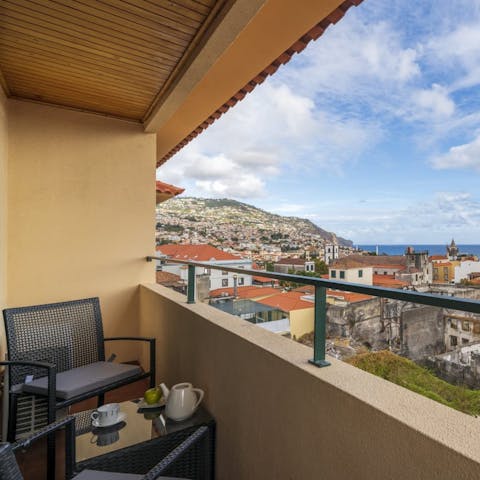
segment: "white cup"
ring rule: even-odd
[[[112,425],[116,423],[120,412],[120,405],[117,403],[109,403],[111,404],[106,404],[100,407],[95,411],[91,415],[92,420],[99,426],[108,426]]]

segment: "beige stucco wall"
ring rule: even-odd
[[[0,311],[6,303],[6,283],[7,243],[7,172],[8,140],[7,117],[7,101],[2,89],[0,87]],[[0,329],[0,358],[4,359],[4,345],[2,341],[3,335],[3,322],[1,322]]]
[[[160,286],[148,285],[141,288],[141,333],[158,336],[158,378],[169,385],[187,380],[206,390],[205,404],[217,420],[217,479],[253,479],[396,480],[427,480],[480,479],[480,452],[478,445],[480,426],[478,419],[462,414],[332,358],[330,367],[319,369],[307,363],[312,353],[309,348],[276,335],[203,304],[187,305],[184,296]]]
[[[299,338],[304,334],[312,332],[314,328],[314,307],[306,308],[308,309],[297,310],[289,312],[290,326],[290,330],[292,337]]]
[[[154,266],[143,258],[154,250],[155,180],[155,135],[143,133],[140,125],[94,115],[19,101],[9,101],[8,224],[7,304],[11,306],[45,303],[94,296],[100,296],[104,320],[105,334],[137,334],[138,286],[142,281],[154,281]],[[130,358],[138,355],[134,349],[122,351]]]

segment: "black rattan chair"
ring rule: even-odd
[[[149,377],[151,387],[155,386],[155,338],[127,337],[104,338],[99,300],[97,297],[58,303],[7,309],[3,310],[7,343],[9,365],[5,382],[9,396],[8,427],[7,440],[12,443],[22,431],[17,428],[22,409],[30,414],[34,400],[39,399],[44,408],[37,408],[38,414],[33,426],[24,427],[25,432],[54,421],[58,410],[85,399],[98,396],[99,404],[103,404],[105,392],[130,383]],[[150,352],[150,371],[144,373],[139,366],[105,361],[104,341],[119,341],[120,340],[149,342]]]
[[[74,417],[69,417],[43,428],[28,438],[13,444],[7,443],[0,443],[0,480],[24,480],[14,455],[15,451],[29,447],[32,442],[44,436],[53,434],[59,429],[65,427],[66,432],[65,439],[65,470],[67,479],[84,480],[154,480],[178,478],[180,477],[164,477],[163,473],[175,472],[178,468],[183,469],[182,465],[189,461],[189,452],[199,444],[205,441],[208,431],[206,426],[199,427],[180,444],[175,447],[156,465],[145,474],[122,473],[93,470],[84,470],[77,475],[73,476],[75,464],[74,452],[75,430]],[[188,468],[192,473],[188,478],[192,479],[203,478],[203,472],[199,471]],[[54,472],[54,464],[49,469]],[[47,477],[51,480],[52,476]]]

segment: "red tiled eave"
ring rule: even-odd
[[[264,70],[260,72],[234,95],[218,108],[212,114],[171,150],[167,154],[157,161],[157,167],[159,167],[191,141],[229,109],[242,99],[269,76],[276,72],[281,65],[288,63],[295,53],[300,53],[310,42],[318,39],[330,25],[337,23],[345,14],[350,7],[359,5],[363,0],[346,0],[325,18],[306,33],[269,65]]]
[[[158,181],[156,181],[156,191],[159,193],[168,194],[174,196],[178,195],[184,192],[184,188],[177,187],[173,185],[164,182]]]

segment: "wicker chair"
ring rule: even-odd
[[[89,298],[74,301],[9,309],[3,310],[9,362],[5,383],[9,397],[7,439],[11,443],[22,433],[28,433],[54,421],[58,410],[85,399],[98,396],[99,404],[103,404],[105,392],[130,383],[149,377],[151,387],[155,386],[155,338],[123,337],[104,338],[99,298]],[[105,361],[104,341],[119,341],[120,340],[148,342],[150,349],[150,371],[144,373],[139,366]],[[17,428],[18,419],[24,410],[29,416],[32,410],[38,413],[24,423],[28,425],[22,429]]]
[[[67,417],[36,432],[31,437],[15,443],[0,443],[0,480],[24,480],[15,457],[14,452],[20,449],[28,448],[32,442],[44,436],[53,434],[61,428],[65,428],[66,432],[65,439],[65,471],[67,479],[84,480],[155,480],[171,478],[176,478],[180,480],[179,477],[169,477],[161,476],[165,473],[174,472],[188,459],[189,451],[204,440],[208,432],[208,428],[204,426],[197,429],[180,444],[175,447],[156,465],[145,474],[122,473],[93,470],[84,470],[77,475],[73,476],[75,464],[74,452],[75,432],[75,422],[74,417]],[[194,472],[190,479],[202,478],[202,472]],[[54,471],[55,467],[51,464],[50,471]],[[48,479],[54,478],[49,475]]]

